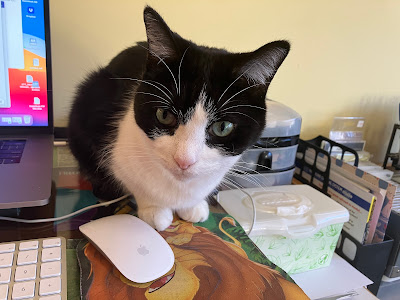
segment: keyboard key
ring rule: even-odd
[[[7,158],[11,159],[16,158],[20,158],[21,156],[20,154],[16,154],[4,153],[0,153],[0,157],[3,159],[7,159]]]
[[[11,149],[13,150],[7,149],[0,149],[0,157],[3,154],[22,154],[23,150],[24,149]]]
[[[1,244],[0,247],[0,253],[4,253],[13,252],[15,251],[15,244],[13,243],[9,243],[7,244]]]
[[[59,294],[55,295],[48,296],[42,297],[40,297],[39,300],[61,300],[61,295]]]
[[[11,268],[0,268],[0,284],[5,283],[9,283],[10,281],[11,272]]]
[[[22,145],[10,145],[8,149],[11,150],[20,149],[24,149],[24,146]]]
[[[15,283],[13,287],[12,294],[12,299],[20,299],[31,298],[34,296],[35,286],[35,282],[33,281],[27,281],[25,282]]]
[[[19,266],[16,268],[15,275],[15,281],[19,282],[20,281],[34,280],[36,277],[36,265],[34,264],[30,264],[32,265]]]
[[[6,145],[25,145],[26,141],[27,140],[2,140],[3,144]]]
[[[16,158],[14,159],[5,159],[3,160],[3,164],[11,164],[20,163],[20,158]]]
[[[52,247],[61,246],[61,239],[59,238],[52,238],[54,239],[49,239],[43,240],[43,248],[47,248]]]
[[[12,266],[13,258],[13,253],[2,253],[4,254],[0,254],[0,268],[3,267],[8,267]]]
[[[17,261],[17,265],[24,265],[28,264],[37,263],[37,260],[38,250],[30,250],[26,251],[22,251],[18,253]]]
[[[41,296],[59,293],[61,292],[61,277],[54,277],[52,278],[43,279],[40,281],[39,290],[39,295]]]
[[[62,275],[61,274],[61,261],[55,261],[51,262],[41,263],[40,277],[43,278],[58,276]]]
[[[20,251],[36,249],[38,249],[38,241],[27,241],[29,242],[24,242],[20,243],[19,248]]]
[[[59,247],[53,247],[51,248],[46,248],[42,250],[42,262],[46,262],[60,260],[61,258],[61,248]]]
[[[0,285],[0,300],[7,300],[8,298],[8,285]]]
[[[65,276],[63,268],[66,263],[66,259],[63,253],[65,250],[65,239],[58,237],[50,237],[46,239],[37,239],[25,241],[19,241],[0,243],[0,300],[17,300],[21,299],[26,300],[67,300],[65,280]]]

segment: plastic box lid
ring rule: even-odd
[[[300,134],[302,118],[297,112],[281,103],[268,99],[266,99],[267,114],[266,115],[266,126],[261,135],[261,138],[274,137],[282,137],[295,136]]]
[[[250,236],[271,235],[280,235],[294,239],[310,237],[316,233],[322,228],[334,224],[343,223],[349,221],[349,214],[348,210],[324,194],[307,185],[284,185],[261,188],[255,188],[245,189],[253,198],[256,204],[257,213],[256,222]],[[253,213],[251,199],[244,193],[237,189],[219,192],[217,196],[217,200],[226,211],[238,221],[245,230],[249,230],[253,217]]]

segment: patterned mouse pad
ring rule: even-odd
[[[164,276],[151,282],[140,284],[128,280],[94,247],[87,240],[82,240],[77,247],[77,252],[81,273],[81,293],[82,299],[94,300],[111,299],[158,299],[162,300],[201,299],[292,299],[300,300],[308,298],[304,293],[283,270],[271,263],[249,238],[237,222],[229,215],[211,213],[209,218],[206,222],[193,224],[180,220],[175,220],[173,224],[160,234],[164,237],[173,250],[175,257],[175,263],[172,269]]]

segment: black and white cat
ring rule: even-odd
[[[251,53],[230,53],[224,50],[199,46],[171,31],[160,15],[149,6],[143,11],[148,41],[122,51],[109,65],[94,72],[80,85],[70,114],[69,129],[69,145],[80,166],[81,171],[91,181],[95,195],[103,199],[113,199],[126,193],[132,193],[137,203],[139,217],[158,230],[163,230],[171,224],[174,212],[187,221],[200,222],[208,218],[209,210],[206,198],[221,182],[224,176],[237,161],[242,153],[257,140],[265,125],[266,111],[265,99],[268,86],[289,51],[289,43],[285,41],[276,41],[265,45]]]

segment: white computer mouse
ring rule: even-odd
[[[134,282],[141,283],[152,281],[166,274],[173,267],[174,261],[174,255],[172,249],[161,235],[149,225],[137,217],[127,214],[121,214],[101,218],[85,224],[79,227],[80,231],[94,244],[125,277]]]

